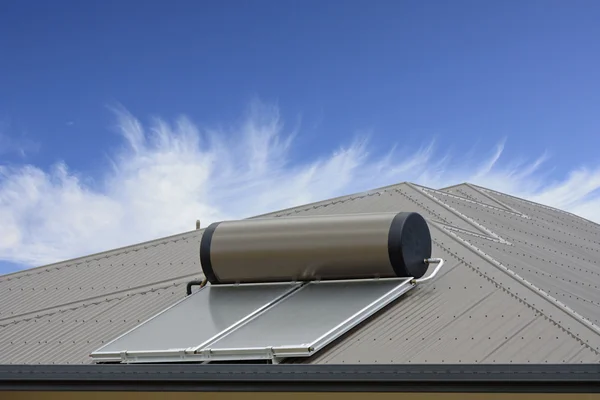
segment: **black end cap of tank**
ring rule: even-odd
[[[397,214],[392,221],[389,232],[388,239],[388,251],[391,264],[395,272],[398,277],[413,277],[417,279],[422,277],[427,272],[428,264],[424,260],[431,257],[432,249],[432,243],[430,231],[427,222],[420,214],[413,212],[403,212]]]
[[[210,250],[213,234],[220,222],[215,222],[207,227],[204,231],[201,239],[200,246],[200,251],[199,251],[201,267],[206,279],[212,284],[218,284],[219,280],[215,274],[212,266],[210,254]]]

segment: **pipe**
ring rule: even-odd
[[[417,283],[421,283],[431,279],[435,277],[441,268],[444,264],[444,260],[440,258],[431,258],[424,260],[424,261],[429,264],[436,263],[438,264],[432,273],[425,277],[414,280]]]
[[[198,286],[201,288],[202,288],[206,285],[207,281],[207,279],[206,278],[201,281],[199,280],[195,280],[188,282],[186,288],[186,292],[188,296],[191,295],[193,286]]]

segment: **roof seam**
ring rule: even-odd
[[[163,238],[152,241],[137,244],[121,248],[125,250],[110,254],[111,252],[120,250],[121,249],[112,250],[78,258],[38,267],[18,272],[14,274],[5,275],[6,279],[0,279],[0,283],[7,282],[31,276],[42,274],[51,270],[58,270],[91,262],[122,255],[148,248],[171,243],[175,243],[181,240],[190,239],[184,235],[189,235],[192,237],[196,237],[192,234],[200,231],[193,231],[173,236],[173,239]],[[19,274],[18,277],[14,275]]]
[[[490,189],[484,188],[473,184],[469,185],[476,187],[481,191],[493,193],[502,197],[507,197],[512,199],[516,201],[527,203],[530,205],[535,206],[566,215],[593,225],[600,227],[600,224],[582,217],[578,215],[556,208],[538,203],[525,199],[516,197],[508,194],[503,193]]]
[[[500,344],[483,357],[482,358],[482,362],[490,357],[492,357],[494,353],[495,353],[503,347],[510,341],[530,326],[536,322],[537,322],[540,317],[540,315],[535,315],[530,321],[525,324],[511,335],[507,338],[503,340]]]
[[[432,220],[432,222],[441,225],[445,229],[446,229],[466,234],[472,236],[491,241],[497,243],[505,244],[509,246],[513,246],[512,243],[505,241],[501,241],[493,237],[488,236],[480,234],[451,225],[438,221]]]
[[[323,208],[331,205],[340,204],[365,198],[377,195],[380,196],[385,193],[395,192],[403,195],[408,198],[413,202],[421,207],[424,207],[418,204],[415,200],[407,196],[401,189],[402,186],[407,186],[415,188],[413,184],[407,182],[403,182],[399,184],[387,186],[383,188],[355,195],[342,196],[326,202],[312,203],[312,206],[303,206],[295,207],[280,211],[261,215],[253,217],[251,218],[256,218],[268,216],[279,217],[283,217],[308,211]],[[427,210],[446,222],[447,220],[440,215],[430,210]],[[425,189],[433,190],[433,189],[422,187]]]
[[[567,280],[559,276],[550,274],[546,272],[540,271],[539,275],[546,277],[549,277],[553,279],[562,280],[563,282],[567,282]],[[600,306],[600,303],[590,300],[585,299],[575,294],[571,293],[569,295],[574,297],[578,300]],[[507,267],[520,269],[525,271],[525,267],[508,263],[505,263]],[[534,257],[537,259],[549,263],[553,262],[540,257]],[[573,282],[568,281],[572,283],[584,285],[581,281],[573,280]],[[590,271],[584,271],[596,275],[600,275],[594,272]],[[590,318],[585,317],[581,317],[587,320],[590,320]],[[570,269],[574,269],[566,265],[560,265],[565,266]],[[558,294],[565,295],[560,293],[556,292],[554,293]],[[521,253],[515,252],[516,255]],[[553,292],[547,291],[548,294]],[[599,289],[595,285],[594,288]],[[525,252],[521,254],[526,255]],[[587,285],[591,287],[590,283]],[[554,264],[558,265],[555,261]],[[529,272],[533,272],[530,269]],[[539,272],[534,272],[537,274]],[[502,251],[498,249],[496,250]]]
[[[387,192],[407,184],[407,182],[401,182],[396,184],[385,186],[371,190],[357,193],[339,196],[332,199],[310,203],[263,214],[250,217],[249,219],[266,217],[270,216],[277,217],[290,215],[309,210],[316,209],[339,203],[342,203],[370,196]]]
[[[539,236],[539,237],[550,240],[554,242],[568,245],[581,248],[583,249],[590,250],[600,253],[600,250],[590,247],[583,246],[569,241],[556,239],[550,236],[547,236],[542,234],[537,236]],[[504,226],[503,228],[508,230],[512,230],[516,232],[527,234],[529,234],[528,233],[519,229],[508,226]],[[500,225],[494,222],[488,222],[491,224],[496,226],[500,226]]]
[[[453,191],[451,192],[447,192],[446,190],[448,189],[442,189],[438,191],[442,191],[446,193],[459,193],[460,195],[461,196],[468,199],[476,201],[476,198],[461,189],[457,187],[458,188],[455,188],[449,189]]]
[[[445,231],[450,235],[455,238],[466,247],[473,252],[486,260],[498,269],[524,286],[560,309],[576,321],[583,325],[594,333],[600,337],[600,328],[578,313],[566,305],[522,277],[489,255],[456,234],[450,231]],[[556,321],[552,320],[549,316],[524,300],[503,286],[498,284],[504,288],[507,292],[529,306],[536,310],[550,320],[559,325]],[[600,351],[593,350],[600,356]],[[486,277],[486,279],[494,280],[492,278]]]
[[[595,272],[590,270],[589,271],[581,269],[577,269],[568,265],[560,264],[561,267],[565,267],[574,271],[579,271],[600,277],[600,273]],[[530,256],[547,263],[552,263],[556,265],[557,266],[559,266],[559,263],[555,261],[547,260],[546,259],[542,257],[534,256],[530,255]],[[584,258],[577,258],[580,260],[592,264],[592,263],[596,264],[596,262],[595,261],[591,261]],[[528,243],[523,241],[515,240],[518,242],[524,243],[530,247],[533,246]],[[529,255],[525,253],[514,252],[516,253],[514,254],[522,254],[525,256]],[[575,257],[568,255],[566,255],[572,257],[570,258],[575,258]],[[547,274],[551,277],[553,275]]]
[[[467,183],[465,182],[461,182],[463,183],[460,183],[448,186],[447,186],[437,189],[441,191],[448,190],[458,187],[459,187]]]
[[[428,197],[441,206],[446,209],[460,218],[464,221],[473,226],[482,232],[491,236],[503,242],[506,242],[506,240],[491,230],[476,222],[470,218],[463,214],[458,211],[452,207],[426,191],[425,189],[417,187],[409,183],[408,185],[420,193]]]
[[[573,229],[580,232],[584,232],[588,234],[591,234],[595,236],[600,236],[600,234],[597,232],[591,230],[583,229],[575,225],[567,223],[562,220],[557,218],[560,222],[556,222],[540,216],[536,216],[536,218],[535,219],[543,221],[549,223],[555,224]]]
[[[441,222],[445,224],[452,226],[452,223],[450,222],[444,217],[440,214],[435,211],[424,205],[420,204],[413,198],[399,189],[397,189],[394,191],[402,196],[403,196],[410,201],[416,205],[421,208],[425,208],[430,214],[445,222]]]
[[[583,236],[581,237],[577,235],[573,235],[560,229],[552,229],[554,231],[566,236],[570,236],[592,244],[600,246],[600,242],[597,242],[593,240],[588,239]],[[547,227],[542,224],[537,225],[546,231],[550,231],[551,229],[552,228]]]
[[[425,189],[423,190],[435,192],[438,194],[458,199],[467,202],[476,204],[483,208],[490,208],[502,212],[510,214],[515,214],[520,217],[527,219],[531,219],[531,217],[521,212],[517,212],[509,210],[507,210],[487,204],[483,203],[479,201],[470,199],[450,193],[443,192],[439,191],[435,191],[430,189]]]
[[[186,282],[176,282],[196,275],[198,274],[192,274],[161,282],[166,285],[155,287],[156,283],[136,288],[111,293],[107,295],[89,298],[70,303],[66,303],[43,310],[38,310],[2,319],[0,321],[12,320],[11,322],[5,323],[0,323],[0,327],[4,327],[17,324],[21,322],[25,322],[39,318],[50,316],[64,312],[71,311],[86,307],[116,300],[121,300],[125,298],[130,298],[135,296],[149,293],[168,288],[172,286],[176,287],[184,284]],[[147,288],[149,290],[135,291],[141,288]],[[114,295],[126,293],[124,296],[116,296]],[[77,305],[73,307],[69,307],[69,305]],[[44,314],[43,311],[49,311]],[[171,284],[166,284],[168,281]]]
[[[456,238],[458,242],[462,244],[474,253],[481,257],[500,270],[519,282],[529,289],[554,305],[578,322],[585,326],[598,336],[600,337],[600,330],[597,326],[585,319],[573,310],[515,273],[501,264],[496,260],[458,236],[452,232],[445,231],[450,235]],[[600,356],[600,351],[596,349],[575,335],[558,322],[536,307],[508,289],[504,286],[475,268],[469,262],[464,262],[471,270],[500,288],[512,297],[534,310],[545,318],[550,321],[570,336],[589,349],[596,354]],[[448,252],[452,254],[452,251],[443,245],[437,243]]]
[[[378,192],[373,192],[366,194],[358,196],[349,196],[340,200],[335,200],[331,202],[321,204],[317,204],[311,207],[303,208],[295,208],[291,211],[283,214],[275,213],[268,215],[272,215],[275,217],[282,217],[300,213],[315,209],[323,208],[332,205],[340,203],[344,203],[376,195],[380,195],[386,191],[376,191]]]
[[[458,188],[454,188],[452,192],[445,192],[444,190],[444,193],[451,193],[457,195],[455,196],[463,197],[470,200],[480,203],[484,203],[475,197],[469,194],[463,190]]]
[[[575,299],[584,303],[590,303],[594,305],[600,306],[600,303],[592,300],[588,300],[579,296],[575,294],[570,293],[569,296],[574,297]],[[556,294],[560,294],[561,293],[555,292]],[[591,320],[590,318],[586,318],[586,319]],[[595,319],[594,319],[594,321],[599,321]],[[565,294],[561,294],[564,296],[565,296]]]
[[[481,196],[486,198],[498,204],[502,205],[502,207],[498,207],[487,204],[481,201],[476,199],[475,197],[469,196],[472,200],[479,204],[486,205],[491,207],[505,212],[517,214],[522,217],[529,219],[531,219],[530,216],[511,207],[503,205],[505,204],[493,199],[488,195],[484,193],[477,191]],[[463,194],[464,196],[468,196],[466,192],[461,189],[456,189],[456,192]],[[476,189],[468,187],[472,190],[476,191]]]
[[[560,229],[552,229],[555,231],[567,236],[571,236],[586,242],[592,243],[600,246],[600,242],[596,242],[592,240],[588,239],[584,237],[580,237],[577,235],[572,235]],[[532,222],[527,222],[527,221],[524,223],[531,224],[535,224],[534,218],[528,217],[524,219],[526,219]],[[537,225],[546,231],[550,231],[550,228],[547,227],[543,225]],[[491,207],[481,207],[485,209],[484,211],[488,213],[489,215]],[[478,205],[482,205],[482,203],[477,203]],[[505,210],[501,210],[501,211],[506,212]],[[448,207],[452,207],[450,206],[448,205]]]
[[[466,186],[485,197],[492,201],[493,201],[512,211],[517,213],[521,213],[520,211],[503,202],[499,200],[494,198],[488,194],[482,191],[477,187],[467,182],[465,185]]]

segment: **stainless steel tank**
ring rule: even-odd
[[[426,273],[428,265],[424,260],[431,257],[432,246],[430,232],[426,221],[420,214],[412,212],[402,212],[298,217],[253,219],[217,222],[207,227],[201,240],[200,257],[203,271],[208,281],[213,284],[269,282],[367,278],[406,277],[420,278]]]

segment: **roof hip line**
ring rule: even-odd
[[[461,219],[465,222],[472,226],[482,233],[488,235],[497,239],[504,243],[508,242],[503,238],[491,230],[479,224],[463,214],[453,208],[439,199],[422,188],[418,186],[411,183],[406,183],[409,187],[427,197],[445,209]]]
[[[133,251],[138,251],[145,247],[155,247],[164,244],[181,240],[185,240],[186,235],[193,235],[204,231],[201,229],[181,233],[165,237],[150,240],[113,249],[91,254],[86,256],[82,256],[27,269],[5,274],[0,276],[0,282],[8,281],[46,272],[50,269],[56,269],[67,268],[87,262],[94,261],[98,261],[101,259],[126,254]]]
[[[509,214],[516,214],[516,216],[527,219],[532,219],[529,216],[521,212],[502,208],[497,206],[484,203],[476,199],[469,196],[465,193],[456,188],[456,190],[465,196],[458,195],[454,193],[441,191],[437,190],[427,189],[423,189],[425,190],[439,193],[441,196],[445,196],[453,198],[470,203],[476,204],[480,207],[490,209]]]
[[[466,186],[485,197],[494,202],[501,205],[509,210],[510,210],[516,213],[523,214],[523,213],[510,206],[499,200],[494,198],[488,194],[480,190],[478,187],[467,182],[465,185]]]
[[[560,209],[532,201],[524,198],[520,198],[515,196],[479,186],[472,184],[468,184],[481,191],[490,192],[500,196],[508,197],[516,201],[520,201],[526,203],[530,205],[539,207],[543,208],[559,213],[567,215],[571,217],[590,224],[600,227],[600,224],[591,220],[585,218],[573,213]]]
[[[535,294],[545,299],[565,313],[577,322],[583,325],[595,334],[600,337],[600,327],[599,327],[566,305],[522,277],[489,255],[456,234],[452,231],[446,230],[439,226],[435,227],[456,239],[461,244],[469,250],[487,261],[499,270],[515,280]],[[516,297],[525,303],[528,304],[524,299],[511,292]],[[548,319],[552,319],[543,312],[537,310]],[[600,354],[597,350],[590,346],[596,353]],[[588,346],[589,344],[583,342]]]

